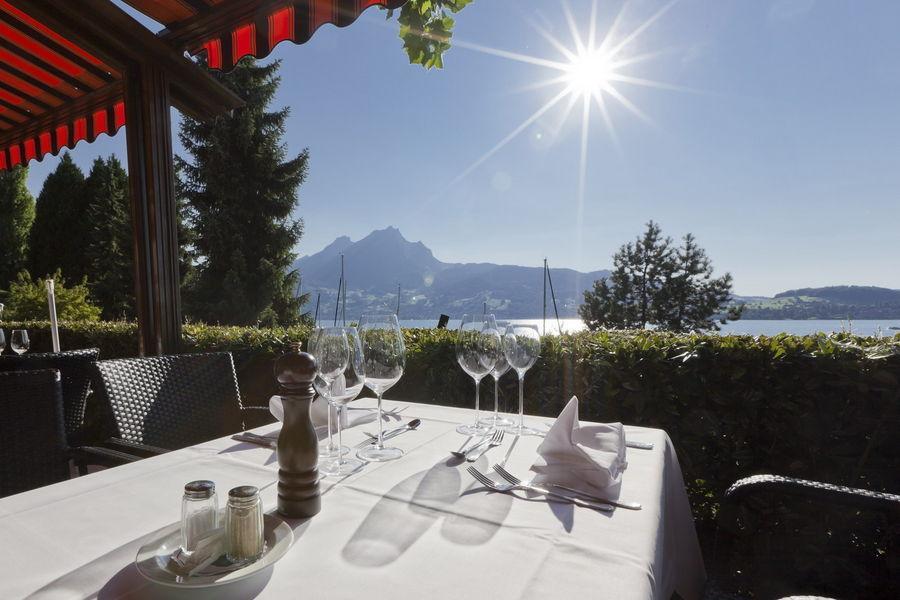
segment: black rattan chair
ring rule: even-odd
[[[67,450],[64,430],[60,375],[57,370],[37,370],[29,371],[0,373],[0,497],[18,493],[67,479],[69,470]]]
[[[720,509],[714,563],[719,572],[714,575],[714,585],[731,584],[726,587],[748,597],[779,597],[800,593],[837,597],[896,598],[900,592],[900,565],[893,559],[900,545],[900,495],[773,475],[755,475],[737,481],[727,490]]]
[[[65,429],[69,444],[75,446],[84,442],[84,434],[82,430],[84,425],[86,404],[89,392],[94,363],[99,357],[99,349],[91,348],[51,353],[35,353],[18,356],[0,356],[0,372],[48,369],[57,369],[61,373]]]
[[[112,436],[98,446],[77,449],[75,459],[82,473],[87,463],[113,466],[196,444],[245,429],[256,413],[262,416],[262,412],[243,407],[231,353],[223,352],[100,361],[96,363],[97,392],[107,413],[103,417]]]

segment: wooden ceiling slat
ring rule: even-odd
[[[11,43],[7,39],[0,38],[0,49],[4,50],[10,54],[16,57],[23,63],[29,63],[36,68],[49,74],[66,83],[70,86],[78,90],[87,91],[99,86],[95,78],[93,83],[83,81],[67,74],[37,57],[29,54],[17,46]],[[0,59],[4,58],[2,52],[0,52]]]
[[[68,95],[52,87],[41,82],[27,74],[22,72],[7,64],[0,63],[0,74],[5,74],[8,80],[18,80],[23,81],[30,86],[59,101],[64,102],[76,97],[75,95]],[[30,99],[34,99],[36,94],[30,93],[26,95],[17,90],[16,93]]]

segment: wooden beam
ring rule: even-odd
[[[262,16],[267,16],[274,10],[287,4],[285,0],[224,0],[216,5],[214,10],[201,13],[194,17],[183,20],[160,32],[159,37],[180,51],[193,51],[202,43],[213,37],[255,20]]]
[[[140,325],[140,351],[142,355],[170,354],[179,352],[181,337],[181,313],[177,206],[174,187],[174,170],[171,137],[169,81],[166,71],[151,63],[129,69],[126,73],[126,134],[129,182],[132,198],[136,309]]]

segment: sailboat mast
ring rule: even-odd
[[[319,308],[321,296],[321,292],[318,292],[317,295],[314,318],[314,326],[317,326],[318,322],[318,318]]]
[[[401,299],[401,285],[398,281],[397,302],[396,315],[399,322],[400,305]]]
[[[547,259],[545,256],[543,267],[543,301],[542,334],[545,334],[546,330],[547,297],[547,276],[548,274]]]
[[[556,317],[558,329],[558,333],[562,335],[561,325],[558,312],[557,304],[553,287],[552,282],[552,278],[550,272],[549,266],[547,266],[546,273],[546,277],[550,287],[551,298],[553,303],[554,312]],[[545,261],[546,264],[546,258]]]
[[[334,317],[333,322],[333,326],[336,326],[341,300],[343,288],[344,269],[343,266],[343,254],[340,255],[341,268],[339,281],[338,288],[338,293],[336,301]]]
[[[342,325],[346,327],[346,309],[347,287],[347,280],[345,275],[344,266],[344,256],[342,253],[341,258],[341,266],[343,286],[342,303],[341,305]]]

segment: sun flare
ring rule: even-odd
[[[602,51],[595,49],[585,49],[571,60],[565,71],[565,80],[568,85],[569,92],[580,96],[588,96],[592,97],[596,94],[602,93],[608,86],[611,78],[615,75],[613,61]]]

